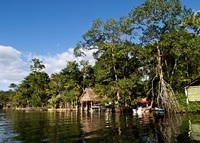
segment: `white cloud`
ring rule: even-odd
[[[73,53],[73,48],[69,48],[71,49],[68,49],[68,51],[58,54],[57,54],[53,56],[37,55],[29,55],[29,60],[31,60],[33,58],[39,58],[45,66],[45,72],[46,72],[50,75],[54,73],[58,73],[64,68],[65,68],[68,61],[76,61],[78,62],[82,60],[88,60],[91,65],[94,65],[95,62],[93,58],[93,54],[94,50],[89,51],[85,51],[86,56],[84,57],[75,57]]]
[[[12,47],[8,46],[4,46],[0,45],[0,86],[0,90],[4,90],[6,85],[8,87],[11,83],[15,83],[18,84],[27,74],[28,76],[28,71],[25,70],[27,65],[27,63],[26,62],[22,60],[22,56],[21,52],[18,51]]]
[[[30,53],[26,55],[23,55],[27,59],[22,58],[22,54],[21,52],[12,47],[8,46],[1,46],[0,44],[0,90],[8,90],[4,88],[7,87],[12,83],[16,83],[17,84],[21,81],[30,73],[30,69],[29,68],[31,63],[26,61],[31,61],[31,59],[35,58],[39,58],[45,66],[45,72],[46,72],[50,75],[53,73],[59,73],[62,69],[66,67],[67,61],[72,61],[76,60],[78,62],[82,60],[88,60],[91,65],[94,65],[94,60],[92,54],[94,52],[93,50],[87,51],[85,51],[86,56],[84,57],[75,57],[73,53],[73,48],[68,49],[68,51],[59,54],[53,55],[34,55]]]

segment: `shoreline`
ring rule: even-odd
[[[79,108],[56,108],[40,107],[31,107],[19,108],[21,107],[17,108],[13,108],[11,107],[9,108],[0,108],[3,110],[9,110],[28,111],[26,112],[31,111],[41,111],[54,112],[54,111],[58,112],[73,111],[81,111],[85,112],[87,111],[91,112],[89,111],[96,112],[102,112],[103,111],[98,110],[91,110],[93,109],[87,110],[82,110]],[[200,113],[200,110],[186,111],[188,110],[181,110],[175,113],[176,114],[183,114],[198,113],[196,114]],[[109,110],[103,110],[104,113],[105,112],[122,113],[130,113],[134,111],[129,110],[118,110],[112,111],[108,109]],[[150,112],[154,112],[153,108]],[[165,111],[164,114],[167,114]]]
[[[14,108],[10,107],[12,108],[2,108],[2,110],[11,110],[26,111],[51,111],[49,112],[54,111],[77,111],[80,109],[70,108],[54,108],[40,107],[31,107],[19,108],[21,107],[17,108]]]

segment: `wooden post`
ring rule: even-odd
[[[83,102],[81,102],[81,111],[83,111]]]
[[[92,108],[93,105],[93,101],[92,100],[90,104]]]
[[[185,89],[186,101],[187,104],[189,104],[188,93],[188,91],[186,87]]]
[[[86,102],[86,110],[88,110],[88,102]]]

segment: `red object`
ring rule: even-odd
[[[138,102],[144,104],[145,104],[149,102],[146,98],[144,98],[140,101]]]

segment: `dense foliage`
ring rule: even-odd
[[[91,87],[99,94],[107,97],[107,102],[111,102],[113,107],[131,107],[139,97],[147,97],[155,101],[154,103],[168,110],[178,110],[179,106],[177,102],[177,96],[182,95],[184,86],[192,80],[200,76],[200,39],[199,35],[200,31],[200,13],[195,13],[183,6],[179,0],[146,0],[146,2],[132,10],[127,16],[121,17],[118,21],[112,18],[104,22],[100,18],[94,21],[91,27],[83,36],[83,40],[77,43],[74,53],[77,56],[84,56],[84,50],[96,50],[93,54],[96,62],[94,66],[90,65],[86,60],[79,63],[75,61],[68,62],[65,68],[60,71],[60,73],[52,74],[50,78],[46,73],[41,71],[45,67],[39,59],[32,59],[31,72],[19,85],[10,84],[13,90],[5,93],[1,92],[0,96],[1,100],[1,105],[5,106],[8,103],[14,106],[50,106],[55,107],[58,102],[64,107],[72,107],[77,106],[78,98],[84,91],[85,87]]]

